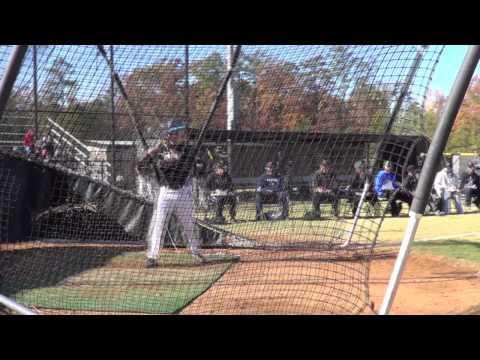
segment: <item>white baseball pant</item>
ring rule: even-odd
[[[192,254],[198,254],[199,250],[199,237],[194,225],[193,209],[192,186],[191,183],[180,189],[175,190],[162,186],[159,191],[157,199],[155,203],[147,237],[148,245],[147,258],[156,259],[160,251],[163,247],[165,234],[171,214],[175,213],[183,232],[183,237],[188,243]]]

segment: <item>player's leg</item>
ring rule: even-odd
[[[476,189],[472,189],[471,194],[471,200],[476,207],[479,208],[480,208],[480,190]]]
[[[183,237],[188,243],[191,251],[193,255],[198,256],[200,255],[200,240],[198,232],[195,228],[193,206],[192,190],[191,186],[185,186],[181,190],[177,190],[175,198],[176,198],[174,210],[177,215],[178,220],[181,227],[183,231]]]
[[[289,205],[288,196],[287,192],[284,191],[282,192],[277,193],[277,197],[281,205],[282,209],[282,217],[286,219],[289,215]]]
[[[226,201],[228,203],[229,207],[229,214],[232,221],[236,221],[236,216],[237,200],[236,196],[235,196],[231,194],[227,196]]]
[[[333,215],[336,217],[340,216],[339,215],[339,201],[338,197],[334,194],[327,194],[328,200],[332,205],[333,211]]]
[[[320,207],[322,200],[322,194],[318,193],[314,193],[312,197],[313,208],[313,212],[319,216],[321,215]]]
[[[460,196],[459,192],[454,192],[453,194],[452,192],[453,201],[454,199],[457,214],[463,214],[464,212]]]
[[[226,201],[226,196],[219,196],[215,197],[215,222],[218,223],[225,223],[225,218],[223,217],[223,213]]]
[[[168,196],[166,187],[162,187],[159,192],[154,207],[149,227],[147,238],[148,247],[147,254],[147,266],[155,266],[157,258],[161,248],[163,247],[164,238],[169,216],[171,212],[171,208],[173,205],[171,200]]]
[[[467,188],[466,190],[465,188],[465,203],[467,207],[470,207],[472,202],[472,189]]]
[[[257,191],[255,199],[256,205],[256,218],[257,220],[261,219],[263,212],[263,197],[262,193],[258,192]]]

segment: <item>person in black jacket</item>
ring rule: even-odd
[[[470,208],[473,199],[474,204],[480,209],[480,176],[476,173],[475,169],[475,165],[473,162],[469,162],[467,166],[467,170],[462,176],[461,181],[460,188],[464,190],[465,196],[466,205]]]
[[[210,192],[210,196],[215,202],[216,211],[215,223],[222,224],[226,222],[223,216],[223,211],[226,204],[229,204],[229,212],[232,222],[236,222],[236,212],[237,200],[233,192],[233,184],[231,176],[226,172],[225,165],[221,162],[217,162],[214,167],[214,172],[207,177],[206,186]]]
[[[144,154],[137,165],[139,175],[153,177],[154,168],[152,162],[157,166],[163,176],[158,191],[154,191],[154,205],[147,236],[148,245],[146,267],[150,268],[158,266],[157,258],[163,246],[169,220],[174,212],[179,221],[183,232],[183,238],[188,242],[193,257],[201,262],[206,262],[205,258],[200,252],[200,241],[198,233],[195,229],[195,220],[193,215],[192,176],[194,172],[196,154],[193,147],[188,144],[187,137],[187,128],[185,122],[179,119],[173,119],[170,124],[166,141],[162,141]]]
[[[368,181],[369,186],[365,195],[364,201],[369,203],[373,210],[377,208],[378,200],[374,190],[374,185],[371,176],[367,172],[366,165],[364,161],[357,161],[354,166],[355,172],[351,182],[348,188],[349,192],[349,200],[352,206],[352,210],[353,216],[355,216],[362,194],[364,190],[365,184]]]
[[[320,219],[321,215],[320,205],[323,203],[331,203],[333,208],[334,215],[338,217],[338,199],[336,195],[337,185],[335,175],[330,169],[328,162],[325,160],[321,160],[319,168],[312,176],[312,181],[311,186],[313,209],[313,214],[310,214],[311,217]]]
[[[282,208],[279,219],[284,219],[288,218],[289,212],[289,207],[288,192],[286,186],[284,177],[279,173],[276,170],[273,162],[268,162],[265,167],[265,173],[257,180],[256,197],[256,220],[262,220],[266,217],[263,211],[263,205],[266,200],[273,197],[279,202]]]

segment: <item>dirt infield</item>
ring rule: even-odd
[[[409,258],[402,280],[401,285],[398,290],[391,314],[430,314],[435,315],[446,314],[460,314],[480,303],[480,279],[479,274],[480,266],[466,261],[457,261],[440,256],[413,254]],[[375,305],[375,310],[378,311],[394,264],[394,259],[376,260],[372,262],[370,277],[370,296]]]
[[[301,314],[348,313],[355,309],[364,314],[372,314],[371,310],[365,306],[366,274],[367,265],[361,251],[359,257],[353,252],[341,261],[333,261],[327,252],[299,251],[295,253],[288,251],[275,252],[254,250],[230,250],[226,252],[241,255],[241,261],[232,265],[228,271],[204,293],[183,309],[180,314]],[[422,253],[415,251],[410,255],[391,314],[462,314],[480,304],[480,264],[471,262]],[[369,283],[369,300],[373,302],[375,312],[379,309],[396,256],[397,248],[379,248],[370,264]],[[102,314],[97,312],[38,309],[44,314]],[[6,247],[0,250],[12,250],[37,248],[39,243],[31,243]],[[41,248],[54,248],[63,246],[55,244],[43,244]],[[99,245],[85,245],[85,248],[95,247]],[[141,267],[142,263],[138,263],[135,268]]]
[[[212,313],[222,308],[221,302],[225,304],[223,314],[240,314],[259,313],[272,314],[279,310],[291,314],[299,313],[298,309],[302,309],[301,313],[310,314],[318,313],[318,298],[312,302],[312,295],[316,295],[315,284],[306,284],[299,281],[300,276],[296,276],[297,283],[288,283],[292,276],[292,268],[298,274],[305,270],[307,265],[312,272],[312,264],[289,264],[288,271],[286,267],[277,267],[276,272],[265,272],[265,268],[255,267],[248,263],[238,263],[204,294],[183,311],[183,314]],[[413,254],[409,258],[391,314],[459,314],[480,303],[480,278],[478,274],[480,267],[471,263],[456,261],[437,256]],[[378,311],[395,261],[394,252],[389,251],[384,257],[380,256],[372,261],[369,278],[370,298],[374,305],[374,310]],[[295,293],[307,295],[303,297],[299,297],[287,308],[279,303],[282,294],[277,292],[275,297],[269,295],[273,288],[266,286],[266,282],[282,284],[282,291],[284,295]],[[257,285],[251,285],[238,292],[238,283],[247,274],[255,278],[264,277]],[[362,314],[373,314],[368,307],[363,310]],[[237,291],[233,291],[236,286]]]

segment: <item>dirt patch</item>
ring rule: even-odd
[[[268,261],[248,261],[238,263],[205,293],[181,313],[186,314],[318,314],[358,312],[362,314],[373,314],[367,305],[369,300],[364,297],[361,284],[363,273],[362,263],[337,263],[333,265],[328,262],[308,261],[308,258],[302,261],[280,259],[277,263],[268,265]],[[409,259],[391,313],[396,314],[459,314],[480,303],[480,278],[478,274],[480,266],[462,261],[456,261],[438,256],[412,254]],[[369,278],[369,293],[376,312],[380,307],[395,260],[396,253],[384,248],[381,253],[377,253],[371,264]],[[327,279],[331,274],[335,274],[334,278]],[[350,300],[344,300],[347,294]]]
[[[390,314],[459,314],[480,303],[480,278],[478,274],[480,266],[464,261],[456,261],[440,256],[412,254],[409,258]],[[374,260],[371,265],[370,280],[370,296],[375,305],[377,312],[381,304],[394,263],[394,259]]]

